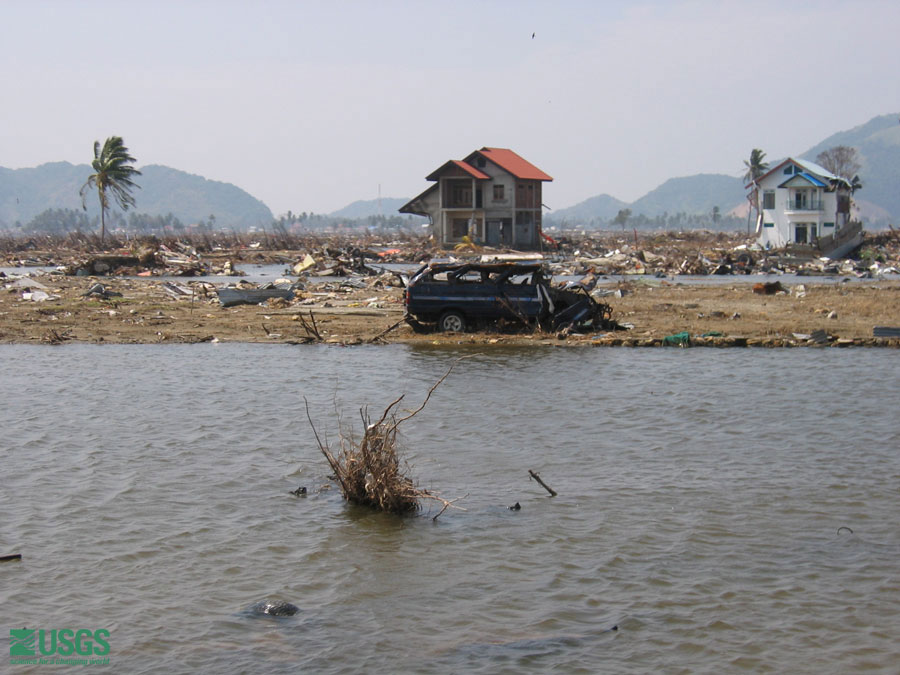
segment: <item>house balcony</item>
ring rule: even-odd
[[[821,200],[805,200],[803,201],[790,201],[785,205],[784,212],[788,214],[792,213],[825,212],[825,203]]]

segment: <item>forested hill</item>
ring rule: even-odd
[[[622,209],[630,209],[631,222],[667,220],[678,214],[709,216],[716,206],[723,218],[736,207],[746,205],[744,184],[737,171],[733,176],[718,174],[702,174],[670,179],[631,204],[620,201],[606,194],[599,194],[571,207],[548,213],[544,220],[549,224],[596,225],[609,224]],[[864,225],[883,226],[900,219],[900,135],[900,115],[893,113],[874,118],[858,127],[833,134],[805,152],[794,156],[814,161],[819,153],[840,145],[856,148],[861,166],[859,173],[863,188],[852,197],[860,210]],[[766,156],[771,167],[784,158]],[[742,159],[735,158],[735,167],[741,167]]]
[[[725,214],[745,202],[745,192],[740,178],[719,174],[699,174],[693,176],[672,178],[634,202],[629,204],[605,194],[590,198],[574,206],[549,213],[544,220],[549,224],[564,224],[603,225],[612,221],[621,209],[630,209],[632,215],[656,222],[661,218],[668,220],[678,214],[710,216],[717,206],[719,213]]]
[[[900,135],[900,115],[895,113],[877,117],[858,127],[832,135],[800,156],[814,161],[820,152],[839,145],[849,146],[857,150],[861,167],[859,173],[863,186],[861,190],[854,195],[854,200],[864,207],[868,204],[886,212],[894,223],[900,218]]]
[[[133,192],[136,202],[133,212],[159,216],[172,215],[184,224],[208,222],[211,215],[219,226],[243,229],[252,226],[268,226],[274,220],[271,211],[264,203],[232,184],[212,180],[160,165],[147,165],[138,169],[143,173],[135,180],[141,188]],[[27,223],[37,215],[49,209],[83,209],[79,191],[92,170],[89,165],[74,165],[68,162],[55,162],[41,165],[35,168],[9,169],[0,167],[0,227],[12,228],[17,223]],[[92,218],[99,215],[97,194],[89,194],[87,198],[88,216]]]

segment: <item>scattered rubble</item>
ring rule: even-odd
[[[78,253],[60,248],[44,251],[36,246],[6,249],[6,270],[0,274],[6,298],[23,310],[9,311],[0,339],[9,342],[30,334],[54,345],[66,340],[142,341],[137,329],[152,327],[154,341],[210,342],[227,339],[354,344],[368,341],[390,326],[390,341],[412,339],[398,323],[404,312],[403,293],[408,277],[423,260],[537,260],[546,266],[560,288],[588,292],[595,301],[609,302],[618,325],[631,329],[628,336],[595,330],[570,331],[565,340],[572,344],[658,346],[666,336],[688,331],[691,346],[792,346],[810,343],[794,336],[825,329],[829,345],[897,343],[897,337],[873,335],[873,327],[897,306],[892,289],[900,280],[900,232],[894,230],[867,236],[852,260],[788,257],[781,252],[761,251],[743,235],[705,232],[632,234],[606,232],[579,237],[561,236],[551,251],[524,253],[481,247],[476,251],[441,251],[424,238],[390,239],[308,236],[299,250],[204,246],[199,241],[141,241],[107,253]],[[282,266],[285,278],[266,285],[239,279],[241,267],[263,264]],[[867,302],[865,326],[856,307],[841,300],[854,286],[877,287],[887,289]],[[216,334],[211,322],[240,318],[242,335]],[[703,303],[705,280],[685,279],[685,275],[722,276],[715,281],[717,300]],[[276,317],[266,321],[226,316],[242,309],[227,298],[250,304],[245,310]],[[282,322],[314,309],[318,325],[304,329],[300,321]],[[75,330],[71,314],[82,311],[70,302],[82,305],[89,314],[84,329]],[[172,325],[185,319],[167,308],[182,304],[192,323],[175,331]],[[826,284],[795,278],[832,275]],[[521,339],[539,340],[556,336],[522,333]],[[514,338],[493,333],[487,339],[502,343]],[[865,284],[834,283],[858,278],[875,280]],[[47,331],[46,321],[58,321],[55,335]],[[336,328],[334,324],[350,325],[358,315],[357,329]],[[456,336],[456,341],[478,342],[481,338]],[[749,277],[745,275],[777,275],[774,280]],[[119,323],[118,331],[99,327]]]

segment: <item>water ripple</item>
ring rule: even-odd
[[[0,601],[8,625],[108,627],[117,671],[201,670],[219,672],[492,672],[527,670],[575,672],[892,672],[897,659],[896,618],[900,609],[900,535],[893,526],[898,504],[900,427],[879,382],[898,380],[900,358],[874,350],[676,350],[498,350],[484,355],[444,348],[290,348],[263,345],[72,347],[3,346],[6,430],[4,490],[0,491],[0,552],[23,552],[23,562],[4,565]],[[335,404],[353,424],[363,406],[377,412],[400,392],[414,408],[459,353],[469,354],[403,434],[419,482],[452,497],[466,495],[464,512],[400,520],[349,506],[332,490],[302,407],[306,395],[316,424],[335,439]],[[284,597],[302,610],[285,620],[248,616],[246,609],[263,597]],[[528,476],[536,471],[561,494],[552,499]],[[287,494],[300,484],[309,488],[306,498]]]

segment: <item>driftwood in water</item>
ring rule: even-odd
[[[557,493],[547,485],[544,482],[537,473],[529,469],[529,473],[531,477],[539,483],[543,488],[547,490],[551,497],[557,496]]]
[[[361,441],[355,442],[349,430],[339,427],[339,449],[334,451],[320,437],[311,419],[308,401],[304,398],[307,416],[317,441],[320,450],[333,470],[344,499],[353,503],[401,515],[419,510],[421,499],[430,499],[441,503],[443,507],[433,519],[438,517],[457,500],[448,500],[417,486],[408,475],[409,469],[400,459],[398,432],[399,425],[414,416],[424,408],[434,391],[452,371],[452,366],[431,388],[421,406],[404,417],[398,417],[396,408],[403,399],[403,395],[389,404],[377,422],[372,423],[365,408],[360,410],[364,431]]]

